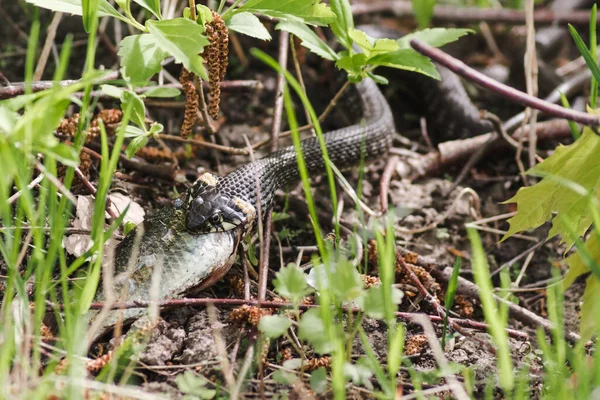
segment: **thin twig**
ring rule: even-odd
[[[158,134],[158,138],[168,141],[173,141],[183,143],[192,144],[200,147],[212,149],[220,151],[224,153],[235,155],[248,155],[249,153],[248,148],[237,148],[226,146],[221,145],[214,143],[192,139],[190,138],[186,139],[179,136],[172,135],[166,134]]]
[[[51,22],[47,30],[47,34],[45,42],[39,57],[38,63],[35,70],[33,77],[33,81],[39,81],[42,77],[49,56],[56,36],[56,32],[63,15],[61,12],[56,12],[53,17]]]
[[[413,39],[409,42],[413,48],[420,53],[443,65],[458,75],[483,87],[499,94],[513,101],[557,117],[566,119],[581,123],[590,126],[600,126],[600,118],[593,115],[562,107],[532,96],[494,80],[471,68],[461,61],[453,57],[441,50],[433,47],[417,39]]]

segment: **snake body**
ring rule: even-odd
[[[202,177],[190,191],[187,214],[187,226],[190,231],[198,233],[232,229],[246,223],[252,218],[259,203],[263,213],[272,208],[275,190],[300,179],[295,150],[294,146],[289,146],[239,168],[222,178]],[[345,169],[358,165],[361,159],[361,152],[368,159],[373,159],[384,155],[390,147],[395,126],[390,106],[373,80],[367,79],[356,85],[363,109],[363,122],[326,133],[324,138],[329,158],[338,168]],[[301,145],[309,176],[314,176],[324,173],[325,164],[317,136],[302,140]]]

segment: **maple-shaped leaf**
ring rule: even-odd
[[[552,227],[548,235],[549,239],[558,234],[562,235],[562,241],[566,243],[568,249],[572,246],[576,237],[582,236],[591,225],[592,219],[589,207],[590,202],[589,193],[598,198],[598,192],[597,187],[600,180],[600,138],[589,128],[585,128],[582,136],[574,143],[567,146],[559,145],[554,153],[540,164],[529,170],[527,174],[544,177],[541,181],[530,187],[521,188],[515,196],[504,203],[517,203],[517,214],[509,220],[510,228],[502,240],[506,239],[515,233],[538,227],[552,218]]]

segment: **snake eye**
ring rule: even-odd
[[[221,215],[220,213],[216,213],[210,217],[210,222],[213,224],[217,224],[219,223],[221,219]]]

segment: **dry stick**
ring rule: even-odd
[[[200,147],[212,149],[220,151],[224,153],[235,155],[248,155],[249,153],[248,148],[237,148],[225,146],[210,142],[197,140],[193,139],[187,139],[177,136],[166,134],[158,134],[158,138],[168,141],[174,141],[176,142],[192,144]]]
[[[292,303],[275,301],[263,301],[228,298],[184,298],[180,299],[163,300],[155,303],[159,308],[169,307],[202,306],[212,305],[222,307],[238,307],[243,305],[274,309],[292,309],[295,307]],[[420,315],[427,317],[430,321],[438,323],[443,323],[443,318],[439,316],[420,313],[402,312],[395,312],[395,316],[401,320],[405,321],[412,322],[415,316]],[[453,318],[449,318],[450,321],[464,327],[484,331],[488,329],[488,325],[481,322],[468,319]],[[118,309],[147,308],[151,302],[147,301],[130,301],[126,302],[113,303],[108,309]],[[506,330],[510,337],[521,340],[528,340],[529,336],[527,333],[512,329]],[[47,301],[47,308],[52,310],[65,308],[62,304],[55,304]],[[301,304],[297,306],[301,310],[308,310],[320,306],[313,304]],[[355,313],[362,312],[358,307],[344,306],[342,310]],[[90,305],[90,309],[101,309],[105,306],[105,302],[95,302]],[[423,265],[431,267],[431,263],[421,260]]]
[[[255,80],[233,80],[229,81],[224,81],[220,82],[221,91],[225,92],[239,92],[240,90],[247,91],[260,91],[264,89],[262,82]],[[135,89],[135,94],[143,94],[151,90],[154,90],[158,88],[168,88],[181,89],[181,84],[177,82],[178,83],[170,83],[161,85],[141,87]],[[101,90],[91,91],[91,96],[101,99],[110,99],[113,97],[108,95]],[[203,88],[208,88],[209,83],[205,81],[202,81]],[[79,92],[74,95],[80,97],[84,94]],[[0,88],[0,99],[2,95],[2,88]]]
[[[528,325],[536,328],[541,327],[549,334],[552,332],[553,326],[552,322],[539,316],[533,312],[493,294],[495,300],[507,306],[509,313],[516,319]],[[464,278],[459,277],[458,282],[457,293],[466,295],[472,298],[479,298],[479,289],[476,284]],[[439,281],[448,282],[452,273],[452,267],[447,267],[442,270],[433,269],[429,272]],[[566,331],[565,336],[569,342],[574,343],[581,339],[579,335],[570,331]]]
[[[46,66],[47,61],[51,51],[54,40],[56,36],[56,32],[63,15],[61,12],[55,13],[51,22],[48,27],[46,39],[37,64],[33,77],[33,81],[38,81],[41,79]]]
[[[260,254],[259,280],[258,301],[264,300],[267,286],[269,265],[269,255],[271,232],[272,213],[267,210],[261,210],[266,213],[264,220],[264,230],[261,243]],[[271,133],[270,151],[273,152],[277,150],[278,144],[278,138],[281,128],[281,124],[283,112],[284,98],[283,93],[286,81],[283,72],[278,74],[276,88],[272,130]],[[278,63],[284,70],[287,69],[287,65],[289,45],[289,33],[285,31],[280,31],[279,44]]]
[[[434,10],[433,19],[439,21],[471,23],[477,23],[481,22],[513,24],[522,25],[525,21],[525,12],[518,10],[491,8],[482,8],[447,6],[437,5]],[[382,12],[393,12],[395,16],[399,17],[414,16],[413,7],[411,1],[385,0],[379,0],[375,2],[356,3],[351,7],[354,15]],[[589,25],[589,12],[585,10],[576,10],[568,12],[556,12],[546,9],[540,9],[533,12],[533,18],[536,24],[550,24],[565,25],[568,23],[575,25]]]
[[[384,169],[381,176],[380,185],[380,201],[381,213],[384,214],[388,211],[388,205],[389,207],[388,198],[389,188],[392,177],[397,165],[400,161],[400,157],[397,155],[391,155],[388,160]]]
[[[562,107],[532,96],[494,80],[471,68],[461,61],[453,57],[441,50],[428,45],[417,39],[413,39],[409,42],[413,48],[420,53],[445,66],[458,75],[483,87],[499,94],[510,100],[554,116],[577,122],[590,126],[600,126],[600,118],[593,115]]]
[[[6,87],[0,87],[0,100],[3,100],[11,98],[24,94],[25,92],[26,83],[22,82],[18,82]],[[79,80],[64,80],[59,82],[47,81],[32,82],[30,86],[33,93],[50,89],[56,85],[63,87],[79,82]],[[117,79],[119,74],[116,70],[103,77],[104,82],[105,81]]]
[[[200,102],[200,111],[202,115],[203,119],[203,124],[207,131],[210,135],[214,135],[216,131],[211,122],[211,119],[208,113],[208,108],[204,94],[203,86],[202,82],[198,76],[194,75],[193,82],[195,87],[199,94]]]
[[[492,134],[483,134],[472,138],[449,141],[439,144],[437,152],[420,155],[411,159],[403,160],[397,165],[396,171],[401,178],[413,179],[437,173],[440,170],[444,167],[452,165],[462,160],[471,156],[487,142]],[[562,139],[561,138],[571,137],[571,132],[567,122],[568,121],[556,119],[536,124],[536,129],[538,141]],[[499,138],[489,146],[487,150],[505,148],[510,145],[503,139]],[[521,128],[512,135],[513,139],[518,138],[524,131]]]
[[[77,165],[74,170],[79,179],[82,181],[84,185],[97,201],[98,199],[94,196],[96,196],[97,190],[91,183],[83,173]],[[114,222],[118,217],[115,213],[111,208],[113,204],[108,195],[105,200],[106,206],[106,211]]]

